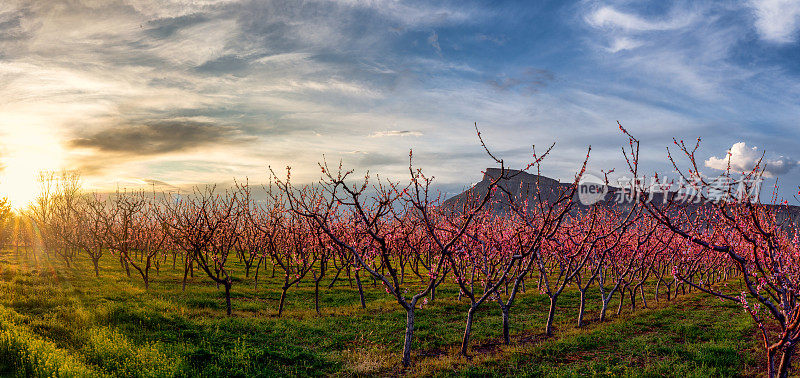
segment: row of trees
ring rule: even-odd
[[[549,310],[543,326],[545,335],[551,335],[560,297],[569,288],[580,292],[580,302],[575,318],[577,327],[585,326],[587,293],[596,289],[600,294],[600,321],[605,320],[613,298],[618,298],[617,314],[627,302],[633,309],[695,289],[741,303],[763,334],[770,376],[786,376],[800,332],[800,313],[796,299],[800,275],[797,227],[778,215],[777,207],[731,193],[730,200],[690,206],[676,199],[683,189],[708,193],[707,182],[687,179],[699,172],[694,160],[695,150],[675,141],[690,163],[685,188],[659,181],[660,185],[669,186],[663,201],[650,201],[652,189],[634,185],[626,189],[637,201],[625,206],[609,206],[604,203],[580,207],[575,200],[589,156],[589,151],[571,183],[554,188],[536,184],[529,196],[502,183],[523,171],[538,171],[551,149],[538,156],[534,149],[532,162],[521,170],[510,170],[486,148],[501,170],[485,193],[457,203],[443,203],[431,187],[431,180],[409,162],[409,180],[402,182],[352,177],[353,172],[321,163],[322,181],[313,185],[293,185],[288,168],[285,175],[272,172],[273,183],[261,190],[242,182],[223,192],[209,186],[186,194],[120,191],[110,195],[82,194],[76,175],[44,175],[42,194],[27,215],[29,222],[17,221],[9,240],[18,247],[40,244],[47,253],[59,257],[69,267],[77,256],[88,256],[99,276],[99,259],[111,253],[128,275],[138,274],[148,288],[152,273],[171,259],[173,268],[182,262],[184,288],[197,269],[224,291],[228,316],[232,311],[233,274],[242,274],[257,287],[260,271],[270,268],[282,278],[278,316],[282,315],[288,291],[303,281],[314,284],[314,305],[319,314],[321,281],[330,276],[329,289],[339,280],[355,281],[361,305],[366,307],[361,279],[365,275],[380,283],[406,315],[402,364],[410,366],[416,314],[421,302],[435,300],[437,290],[444,282],[456,285],[464,305],[465,325],[460,353],[467,357],[476,311],[484,306],[497,306],[502,314],[503,341],[510,343],[509,324],[519,293],[534,288],[549,298]],[[630,142],[624,153],[635,182],[645,182],[638,169],[638,141],[620,126]],[[765,167],[758,165],[748,175],[760,175]],[[238,261],[244,269],[232,270],[231,261]],[[680,165],[669,156],[677,171],[682,172]]]

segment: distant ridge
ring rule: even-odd
[[[506,169],[503,177],[498,184],[510,193],[516,201],[537,201],[537,183],[541,190],[543,199],[550,203],[560,198],[563,192],[570,189],[572,182],[566,183],[545,176],[532,174],[518,170]],[[463,192],[445,200],[443,205],[457,210],[463,206],[466,201],[478,201],[485,196],[492,181],[501,175],[500,168],[487,168],[483,173],[482,180]],[[632,207],[632,202],[618,203],[617,198],[620,188],[607,185],[607,191],[603,197],[596,202],[597,206],[612,208],[623,210]],[[788,218],[795,223],[800,222],[800,206],[784,206],[765,204],[766,206],[778,209],[779,220]],[[490,206],[495,212],[502,213],[509,210],[508,196],[498,189],[490,200]],[[574,204],[573,213],[590,208],[591,205],[583,205],[576,194],[573,198]],[[661,193],[654,193],[651,200],[655,203],[663,203],[665,196]],[[688,208],[700,207],[700,204],[691,204]]]
[[[509,192],[513,197],[515,201],[537,201],[537,184],[540,189],[544,199],[549,202],[553,202],[560,198],[565,191],[569,190],[572,183],[563,183],[555,179],[540,175],[531,174],[523,171],[506,169],[504,174],[498,185]],[[481,199],[485,196],[492,181],[501,175],[501,170],[497,168],[488,168],[484,171],[482,180],[467,190],[444,201],[444,206],[458,208],[463,206],[466,201],[475,201]],[[493,211],[501,212],[508,210],[508,197],[503,191],[497,190],[490,200]],[[616,205],[614,199],[619,188],[609,186],[608,191],[603,198],[598,201],[599,206],[611,206]],[[576,194],[574,199],[578,208],[589,208],[579,202]]]

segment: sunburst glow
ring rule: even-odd
[[[5,131],[4,140],[7,147],[2,160],[3,169],[0,175],[0,196],[7,197],[9,202],[14,209],[19,210],[26,208],[36,197],[40,191],[39,172],[59,169],[61,165],[61,148],[53,137],[36,129],[20,129]]]

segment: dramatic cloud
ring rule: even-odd
[[[232,128],[213,124],[185,121],[166,121],[141,125],[108,127],[96,132],[70,140],[70,146],[78,148],[90,148],[101,152],[131,155],[146,155],[163,154],[182,151],[221,144],[241,143],[252,139],[241,136],[240,132]]]
[[[473,132],[474,123],[508,164],[520,166],[531,159],[530,147],[559,142],[545,165],[545,174],[567,179],[592,144],[591,164],[603,169],[623,167],[614,121],[618,119],[645,142],[642,163],[653,169],[665,168],[662,147],[674,137],[693,138],[702,135],[707,143],[721,151],[736,142],[732,135],[746,135],[749,143],[767,147],[772,154],[790,156],[800,135],[795,118],[800,112],[800,70],[796,63],[797,5],[787,1],[724,2],[589,0],[554,2],[544,7],[531,2],[348,0],[170,0],[48,1],[0,0],[0,139],[5,177],[43,169],[78,169],[96,187],[156,180],[178,186],[199,182],[218,182],[246,176],[255,181],[265,178],[265,166],[292,166],[297,181],[318,179],[317,162],[324,156],[360,167],[380,167],[381,174],[406,176],[408,149],[414,149],[415,164],[436,176],[440,184],[457,186],[480,179],[480,170],[490,165]]]
[[[738,172],[747,172],[753,169],[760,160],[761,162],[760,168],[765,168],[765,174],[769,176],[773,176],[785,174],[794,168],[799,162],[782,156],[775,159],[762,158],[763,154],[759,151],[757,147],[748,147],[745,142],[738,142],[733,145],[727,153],[727,157],[720,158],[712,157],[705,161],[705,166],[717,170],[726,170],[730,162],[731,171]]]

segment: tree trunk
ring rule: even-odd
[[[552,326],[554,318],[556,304],[557,298],[559,296],[554,296],[550,298],[550,304],[547,321],[546,323],[545,332],[546,336],[551,336],[552,334]]]
[[[340,274],[342,270],[342,268],[338,268],[337,272],[332,281],[327,286],[328,289],[332,288],[338,279]]]
[[[625,288],[623,287],[620,291],[620,299],[616,315],[620,315],[621,313],[622,307],[624,303],[625,293]]]
[[[404,347],[403,352],[402,363],[404,367],[409,367],[411,363],[411,347],[413,335],[414,327],[414,309],[413,304],[407,310],[407,322],[405,334]]]
[[[509,314],[508,316],[509,309],[506,305],[500,308],[502,312],[503,334],[504,344],[507,345],[511,344],[510,343],[509,328]]]
[[[94,259],[93,257],[92,261],[94,266],[94,271],[97,278],[99,278],[99,269],[98,265],[99,263],[99,259]]]
[[[259,260],[258,265],[257,263],[256,268],[254,276],[254,290],[257,290],[258,282],[259,271],[261,263],[261,260]]]
[[[644,308],[648,308],[647,300],[646,299],[644,287],[642,285],[641,289],[642,303]]]
[[[471,334],[471,330],[474,312],[477,307],[471,306],[467,314],[467,319],[460,353],[463,356],[467,357],[468,355],[467,351],[470,339]]]
[[[599,320],[601,322],[605,321],[608,305],[610,301],[611,297],[610,295],[608,299],[609,300],[603,299],[602,301],[602,305]]]
[[[661,279],[659,279],[656,283],[655,289],[655,293],[654,297],[656,303],[657,302],[659,301],[659,290],[661,282]],[[646,308],[646,303],[645,306]]]
[[[289,287],[288,286],[284,286],[282,289],[282,291],[279,304],[278,316],[279,318],[282,314],[282,310],[283,311],[286,294],[287,291]]]
[[[185,267],[184,272],[182,283],[182,291],[185,292],[189,270],[189,264],[187,263]]]
[[[127,277],[129,278],[131,277],[130,268],[126,260],[121,256],[120,255],[120,260],[121,266],[125,269]]]
[[[771,378],[777,378],[776,359],[776,354],[777,350],[773,349],[768,349],[767,352],[767,358],[768,356],[767,365],[768,377]]]
[[[586,297],[586,291],[581,289],[580,294],[580,302],[578,311],[577,326],[579,328],[583,326],[583,317],[585,309]]]
[[[362,284],[360,279],[358,269],[355,274],[355,277],[359,294],[361,306],[362,308],[366,308],[364,294]]]
[[[791,361],[794,351],[795,346],[789,346],[782,354],[780,364],[778,368],[777,377],[784,378],[788,377]]]

